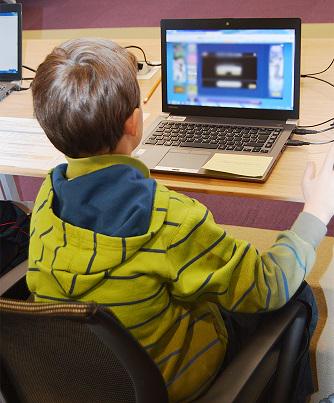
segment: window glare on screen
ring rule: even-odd
[[[294,92],[294,75],[295,31],[291,29],[254,29],[232,30],[178,30],[166,30],[167,89],[167,103],[171,105],[187,105],[217,107],[244,108],[279,110],[293,110]]]

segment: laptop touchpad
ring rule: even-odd
[[[155,168],[156,169],[166,170],[171,171],[175,171],[194,172],[192,173],[198,172],[201,168],[207,161],[210,157],[212,155],[208,153],[204,154],[196,154],[177,152],[169,152],[159,163]]]

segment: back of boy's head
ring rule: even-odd
[[[53,50],[38,68],[32,87],[34,111],[37,119],[54,146],[66,155],[73,158],[96,155],[113,151],[123,134],[124,125],[127,119],[140,104],[140,92],[136,76],[137,71],[135,58],[129,53],[118,45],[110,41],[101,39],[77,39],[68,41]]]

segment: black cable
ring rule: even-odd
[[[31,88],[32,82],[31,80],[31,84],[30,82],[29,87],[20,87],[18,84],[14,89],[14,91],[19,91],[17,92],[28,90]]]
[[[312,142],[297,140],[289,139],[286,144],[288,146],[296,146],[313,145],[319,145],[328,144],[334,142],[334,139],[322,142]]]
[[[308,125],[298,126],[298,128],[301,128],[314,127],[322,125],[331,121],[334,121],[334,118],[334,117],[332,118],[320,123],[312,125]],[[334,125],[334,122],[333,123],[330,125]]]
[[[17,89],[14,90],[18,91],[22,91],[29,90],[31,86],[32,82],[35,79],[34,78],[29,78],[31,77],[27,78],[23,78],[20,80],[31,80],[31,82],[29,86],[30,87],[20,87]],[[22,68],[24,68],[32,72],[36,73],[36,70],[28,66],[24,65],[22,65]]]
[[[36,70],[25,65],[22,65],[22,68],[24,68],[33,72],[36,73]]]
[[[330,118],[330,119],[320,123],[312,125],[298,126],[293,133],[302,135],[305,134],[313,134],[323,132],[321,131],[304,131],[299,129],[310,127],[314,127],[319,126],[326,123],[331,122],[334,118]],[[328,66],[328,67],[321,71],[316,73],[301,74],[302,79],[303,78],[312,78],[323,82],[329,84],[329,85],[334,87],[334,85],[331,83],[327,81],[313,76],[321,74],[327,71],[333,65],[334,61],[334,58],[329,65]],[[329,129],[322,130],[325,131],[329,130],[332,128],[327,128]],[[333,126],[334,122],[330,125]]]
[[[297,128],[293,130],[293,133],[299,135],[316,134],[325,132],[330,130],[334,130],[334,127],[330,127],[320,130],[310,130],[297,127]]]
[[[317,145],[328,144],[334,142],[334,139],[330,140],[321,142],[308,142],[309,145]]]
[[[302,78],[311,78],[316,80],[321,81],[328,84],[333,87],[334,87],[334,84],[331,83],[323,79],[321,79],[317,77],[315,77],[311,75],[301,75]]]
[[[333,59],[327,68],[319,72],[315,73],[309,73],[304,75],[305,76],[312,76],[321,74],[325,72],[333,65],[334,61],[334,59]],[[302,76],[303,78],[303,74]]]
[[[13,90],[15,91],[19,91],[17,92],[28,90],[31,88],[29,87],[19,87],[16,89]]]
[[[128,49],[132,48],[137,49],[141,51],[144,57],[144,62],[149,66],[155,67],[156,66],[161,66],[161,63],[155,64],[153,64],[147,61],[146,55],[144,51],[141,47],[134,45],[128,45],[130,46],[126,46],[125,49]]]
[[[305,141],[289,139],[286,144],[288,146],[298,146],[309,145],[309,142],[305,142]]]

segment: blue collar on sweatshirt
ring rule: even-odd
[[[52,181],[55,194],[53,205],[54,212],[59,218],[76,226],[114,237],[127,237],[145,234],[149,227],[156,186],[156,182],[148,177],[149,171],[146,166],[136,159],[122,155],[103,155],[94,157],[75,159],[67,158],[68,163],[57,166],[52,173]]]

